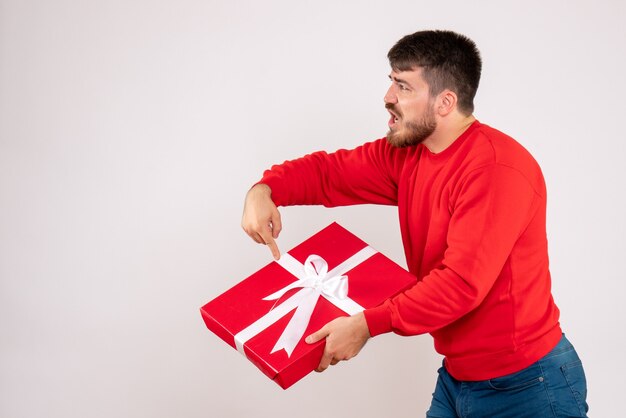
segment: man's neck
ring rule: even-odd
[[[466,116],[464,115],[459,114],[455,115],[450,115],[450,118],[443,118],[439,120],[436,129],[423,143],[425,147],[435,154],[442,152],[447,148],[469,128],[476,119],[473,115]]]

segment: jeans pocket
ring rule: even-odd
[[[560,368],[562,373],[578,405],[581,415],[585,417],[588,410],[588,406],[586,402],[587,390],[586,378],[582,364],[583,363],[579,360],[564,364]]]
[[[488,380],[488,383],[491,389],[502,391],[519,390],[540,383],[544,381],[543,371],[538,363],[536,363],[518,372],[497,378]]]

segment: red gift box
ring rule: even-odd
[[[347,316],[375,306],[416,283],[415,277],[382,254],[375,251],[363,241],[336,223],[333,223],[282,256],[280,260],[272,262],[202,307],[201,312],[207,328],[243,354],[262,371],[285,390],[317,367],[323,353],[325,340],[310,345],[303,341],[305,337],[318,330],[331,320],[340,316]]]

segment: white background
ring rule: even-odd
[[[386,51],[402,36],[420,29],[443,28],[465,33],[477,42],[484,59],[483,77],[476,101],[477,118],[515,137],[532,152],[543,168],[549,190],[548,225],[554,298],[562,311],[562,326],[583,360],[588,375],[590,412],[595,417],[620,417],[624,369],[625,151],[624,125],[626,10],[623,1],[484,1],[303,2],[287,1],[54,1],[0,0],[0,416],[5,417],[317,417],[419,417],[427,410],[441,359],[433,350],[431,336],[405,338],[389,334],[371,340],[359,356],[322,374],[312,374],[285,392],[204,327],[198,308],[271,260],[268,250],[245,237],[239,226],[244,193],[269,165],[322,149],[349,148],[385,135],[387,116],[382,99],[388,85]],[[284,230],[278,245],[283,251],[335,220],[405,266],[395,208],[363,206],[335,209],[300,207],[282,209]]]

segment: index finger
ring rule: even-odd
[[[271,235],[267,236],[261,236],[262,240],[263,239],[270,250],[275,260],[279,260],[280,258],[280,252],[275,241]]]

